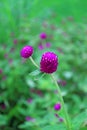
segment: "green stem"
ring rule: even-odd
[[[53,75],[52,73],[51,76],[58,90],[58,92],[62,106],[65,117],[65,123],[67,127],[67,130],[72,130],[72,126],[70,120],[66,109],[65,106],[63,98],[61,94],[61,92],[60,88]],[[31,61],[38,69],[39,67],[35,62],[31,56],[30,59]]]
[[[67,130],[72,130],[71,123],[67,112],[65,106],[63,98],[61,94],[61,92],[60,88],[53,75],[52,73],[51,76],[57,88],[60,99],[63,110],[63,112],[65,116],[65,123],[67,127]]]
[[[38,69],[39,67],[35,62],[31,56],[30,59],[31,61]]]

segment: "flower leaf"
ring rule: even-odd
[[[73,121],[73,129],[75,130],[79,130],[83,122],[84,123],[86,120],[87,122],[87,110],[83,112],[76,116]]]

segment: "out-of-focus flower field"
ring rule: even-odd
[[[23,59],[20,55],[20,51],[24,46],[29,45],[33,46],[34,52],[32,56],[38,65],[40,65],[41,56],[44,52],[51,51],[55,52],[58,56],[58,62],[59,60],[58,68],[54,75],[60,87],[65,103],[67,109],[71,119],[74,125],[73,130],[87,130],[87,18],[86,14],[87,10],[86,8],[87,3],[86,1],[82,2],[75,0],[71,2],[68,0],[64,0],[64,3],[60,1],[56,0],[47,2],[46,0],[42,1],[36,0],[17,0],[19,1],[11,0],[7,0],[5,1],[0,1],[0,130],[51,130],[56,129],[54,130],[62,129],[63,120],[64,116],[61,111],[57,111],[54,109],[54,105],[59,102],[58,97],[58,92],[51,78],[48,74],[43,76],[36,67],[32,65],[30,59]],[[45,33],[47,37],[45,39],[41,39],[40,36],[41,33]],[[85,129],[79,129],[83,127]]]

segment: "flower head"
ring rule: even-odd
[[[44,72],[45,73],[52,73],[56,71],[57,70],[58,62],[58,58],[56,54],[52,52],[45,52],[42,56],[40,63],[40,71]]]
[[[61,109],[61,105],[62,104],[58,103],[54,105],[54,109],[58,111],[59,110]]]
[[[47,34],[43,32],[43,33],[40,34],[40,38],[42,39],[46,39],[47,38]]]
[[[46,48],[50,48],[51,47],[51,43],[47,42],[46,44]]]
[[[22,48],[20,53],[21,57],[25,58],[29,58],[33,53],[33,47],[28,45],[26,46],[25,46]]]

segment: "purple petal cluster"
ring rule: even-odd
[[[57,70],[58,62],[58,58],[56,54],[52,52],[45,52],[42,56],[40,63],[40,71],[46,73],[50,73],[48,74],[55,72]]]
[[[58,110],[57,111],[61,109],[61,105],[62,104],[58,103],[54,105],[54,110]]]
[[[40,38],[42,39],[46,39],[47,38],[47,34],[43,32],[43,33],[40,34]]]
[[[27,121],[34,121],[34,118],[33,118],[29,116],[28,116],[24,119]]]
[[[26,46],[24,46],[21,50],[20,55],[21,53],[21,57],[25,58],[29,58],[33,53],[33,47],[28,45]]]

